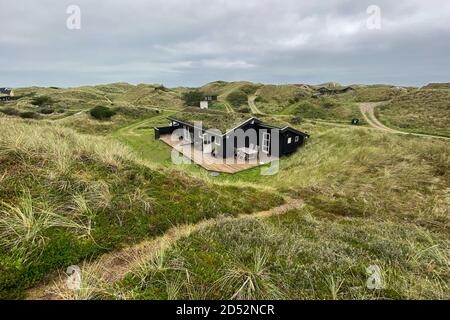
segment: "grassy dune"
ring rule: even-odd
[[[450,232],[450,150],[448,141],[394,134],[364,127],[345,126],[335,122],[345,122],[354,117],[361,118],[355,102],[392,99],[391,104],[379,109],[378,117],[387,125],[400,129],[448,135],[448,90],[408,90],[385,86],[367,86],[342,95],[313,98],[308,88],[300,86],[266,86],[243,82],[213,82],[199,89],[211,94],[219,94],[219,105],[233,92],[240,91],[261,97],[254,103],[268,115],[260,117],[270,123],[288,123],[293,116],[311,120],[291,125],[312,135],[307,145],[292,155],[281,159],[279,173],[273,176],[261,176],[259,167],[232,175],[213,176],[196,165],[176,167],[170,161],[170,148],[154,138],[153,126],[167,124],[166,116],[179,109],[179,96],[186,88],[168,89],[155,85],[132,86],[124,83],[71,89],[39,88],[24,89],[21,99],[0,106],[12,106],[22,111],[40,109],[30,105],[33,97],[50,95],[54,104],[64,104],[62,114],[42,115],[40,120],[23,120],[0,113],[0,291],[0,298],[23,297],[24,291],[52,272],[165,233],[172,226],[216,218],[218,222],[198,231],[151,255],[142,257],[142,264],[115,287],[104,287],[96,298],[199,299],[262,299],[266,298],[299,299],[377,299],[449,299]],[[302,199],[306,206],[272,218],[219,219],[268,209],[282,204],[282,196]],[[120,111],[109,121],[96,121],[86,111],[100,102]],[[380,291],[366,288],[367,268],[374,265],[380,268],[384,286]]]
[[[400,95],[407,93],[410,88],[397,87],[388,85],[371,85],[369,86],[356,86],[354,94],[356,101],[361,102],[372,102],[387,101],[392,99]]]
[[[447,284],[449,280],[447,244],[444,238],[412,225],[402,225],[386,221],[367,221],[367,219],[354,217],[338,218],[311,206],[279,217],[257,220],[227,221],[180,240],[169,250],[148,258],[148,263],[129,275],[122,284],[122,292],[132,292],[130,298],[141,299],[448,299],[450,294]],[[368,275],[366,269],[375,265],[380,268],[383,289],[370,291],[366,286]]]
[[[308,206],[285,215],[262,220],[238,221],[227,221],[180,240],[170,249],[147,258],[149,263],[129,275],[122,285],[122,291],[131,292],[131,298],[165,299],[169,298],[248,299],[276,298],[299,299],[383,298],[390,299],[446,299],[450,298],[449,281],[450,242],[448,236],[450,222],[448,189],[450,181],[450,158],[448,142],[392,135],[371,130],[355,128],[333,128],[317,125],[308,125],[313,137],[305,149],[281,161],[280,173],[273,177],[261,177],[256,169],[224,178],[222,182],[271,186],[284,193],[304,199]],[[382,270],[384,290],[369,290],[366,286],[368,275],[365,269],[375,264]]]
[[[141,84],[136,86],[125,83],[114,83],[114,84],[91,86],[85,86],[76,88],[38,87],[21,88],[15,89],[15,100],[10,102],[0,103],[0,113],[6,112],[11,115],[19,116],[23,113],[27,113],[34,118],[44,120],[54,120],[69,117],[80,112],[87,111],[96,106],[106,106],[114,110],[119,116],[131,118],[137,118],[147,116],[155,111],[168,109],[174,110],[181,109],[183,105],[180,95],[175,91],[164,87],[160,85],[153,85]],[[91,130],[83,130],[91,134]]]
[[[257,91],[257,97],[255,102],[261,111],[267,113],[278,113],[282,111],[282,110],[311,95],[312,91],[311,89],[306,89],[302,87],[294,85],[265,85]]]
[[[437,135],[450,136],[450,90],[446,89],[424,89],[413,91],[395,98],[390,103],[379,108],[377,114],[380,120],[388,126],[404,131]]]
[[[188,176],[180,171],[167,171],[160,168],[152,169],[145,165],[125,146],[104,138],[78,134],[71,130],[40,122],[25,122],[8,118],[0,118],[0,147],[0,275],[0,298],[21,297],[24,289],[30,287],[48,273],[96,256],[110,250],[164,233],[169,228],[180,223],[194,223],[202,219],[256,211],[280,204],[283,200],[276,194],[247,188],[243,189],[235,186],[220,186]]]

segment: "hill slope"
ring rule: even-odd
[[[450,136],[450,90],[430,89],[423,89],[413,91],[395,98],[389,103],[378,108],[377,117],[385,124],[390,127],[409,132],[421,133]]]
[[[241,173],[228,179],[236,184],[252,182],[256,185],[270,185],[285,193],[303,198],[306,206],[272,218],[225,221],[180,239],[173,245],[147,257],[147,261],[131,272],[121,284],[121,292],[127,293],[127,298],[146,299],[366,299],[448,299],[450,275],[448,271],[450,242],[448,238],[448,228],[450,222],[448,196],[450,164],[448,142],[392,134],[361,128],[343,128],[317,125],[302,125],[313,135],[306,148],[289,157],[281,159],[279,174],[271,177],[258,176],[256,170]],[[383,290],[373,290],[367,287],[368,276],[380,269]],[[164,268],[154,268],[157,260]]]
[[[21,297],[24,289],[30,287],[48,273],[96,256],[106,251],[161,234],[174,225],[193,222],[222,215],[229,216],[265,209],[281,204],[283,200],[275,194],[250,188],[242,188],[231,186],[218,186],[176,171],[152,169],[143,164],[124,146],[104,138],[82,135],[71,130],[39,122],[26,122],[9,118],[0,118],[0,229],[0,298]]]

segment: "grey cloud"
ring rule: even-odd
[[[345,83],[377,83],[382,82],[410,85],[418,85],[433,81],[449,81],[450,62],[447,57],[450,47],[450,2],[443,0],[420,1],[354,0],[332,1],[216,0],[87,0],[39,1],[23,0],[9,3],[8,10],[0,10],[0,58],[4,61],[0,75],[0,86],[51,85],[69,86],[119,81],[164,83],[169,86],[184,85],[198,85],[215,80],[248,80],[262,82],[310,82],[337,81]],[[66,25],[66,7],[71,4],[79,5],[82,13],[81,30],[67,30]],[[382,30],[366,29],[367,7],[373,4],[381,8]]]

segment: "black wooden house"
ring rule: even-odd
[[[0,88],[0,101],[8,101],[12,99],[12,89],[10,88]]]
[[[280,126],[267,124],[255,117],[248,117],[238,114],[228,114],[209,112],[199,112],[193,113],[181,112],[167,118],[171,121],[170,126],[155,128],[155,138],[158,139],[163,135],[171,135],[176,129],[180,140],[187,140],[199,150],[206,150],[216,157],[223,158],[235,157],[238,150],[256,151],[263,154],[280,156],[287,155],[296,151],[299,147],[303,145],[309,137],[309,134],[300,131],[288,126]],[[277,151],[272,149],[277,147]]]

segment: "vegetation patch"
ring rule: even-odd
[[[429,299],[444,299],[450,295],[447,284],[450,279],[448,271],[449,241],[442,235],[408,224],[399,225],[386,221],[372,221],[368,224],[365,218],[327,218],[327,213],[310,207],[299,210],[294,210],[282,216],[258,220],[227,221],[180,240],[166,252],[159,252],[127,277],[122,283],[123,291],[132,292],[131,297],[137,299]],[[367,286],[371,266],[379,267],[381,284],[377,291]]]
[[[37,96],[39,97],[35,97],[31,100],[31,104],[35,105],[36,106],[42,107],[54,104],[56,102],[49,96]]]
[[[247,104],[248,98],[248,96],[244,91],[240,90],[239,91],[235,91],[227,95],[227,101],[228,101],[235,107],[239,107],[243,105]]]
[[[97,106],[90,110],[90,115],[94,118],[98,120],[102,120],[109,119],[116,114],[116,112],[107,107],[103,106]]]
[[[19,113],[19,115],[21,118],[28,119],[38,119],[40,118],[39,114],[35,113],[37,112],[30,111],[27,111]]]
[[[450,90],[432,89],[416,90],[394,98],[391,102],[376,109],[378,118],[387,126],[398,129],[402,131],[432,134],[446,136],[450,136]]]
[[[97,137],[80,135],[71,130],[41,123],[29,124],[10,119],[0,119],[2,128],[0,135],[0,196],[1,202],[0,215],[1,245],[3,249],[0,254],[0,297],[5,298],[21,297],[25,290],[50,272],[78,263],[85,259],[92,259],[105,252],[162,234],[173,225],[192,223],[205,219],[267,209],[283,202],[280,196],[251,188],[243,188],[232,186],[217,186],[176,171],[154,170],[140,164],[130,151],[123,145]]]
[[[192,90],[194,91],[190,91],[183,93],[182,98],[184,100],[185,106],[189,107],[190,106],[199,106],[201,101],[204,99],[205,95],[201,92],[198,90]]]

